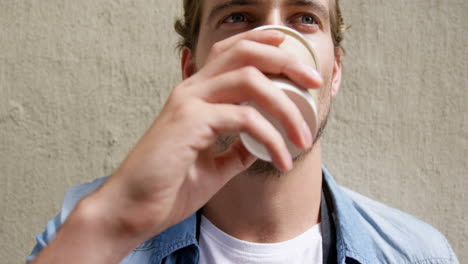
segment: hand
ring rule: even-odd
[[[320,78],[313,69],[294,61],[289,54],[275,47],[284,40],[284,34],[276,31],[252,31],[237,35],[217,43],[213,47],[204,67],[200,71],[184,81],[174,89],[159,116],[116,172],[100,191],[118,195],[110,200],[117,211],[122,212],[122,220],[131,230],[151,236],[191,215],[205,203],[227,182],[234,176],[246,169],[256,160],[238,140],[224,153],[216,155],[209,149],[221,134],[246,132],[265,145],[273,157],[274,163],[279,169],[286,171],[292,168],[292,159],[279,132],[252,107],[237,105],[242,102],[253,101],[278,118],[286,129],[290,138],[295,144],[304,149],[310,147],[312,139],[304,120],[295,104],[280,90],[272,88],[273,84],[263,73],[284,74],[303,87],[318,87],[322,84]]]
[[[75,213],[90,222],[100,223],[100,228],[89,228],[104,234],[112,234],[120,239],[131,237],[132,243],[125,242],[129,251],[138,244],[186,218],[200,208],[226,183],[233,177],[248,168],[257,159],[244,148],[240,140],[233,143],[228,150],[220,154],[215,153],[210,149],[220,135],[247,132],[267,147],[276,167],[284,171],[292,169],[292,160],[282,136],[256,109],[239,103],[253,101],[279,120],[286,130],[291,141],[303,149],[309,148],[313,142],[309,129],[295,104],[279,89],[275,89],[273,83],[264,74],[283,74],[302,87],[320,88],[322,80],[315,70],[294,60],[292,56],[277,47],[284,39],[284,34],[277,31],[248,31],[218,42],[212,48],[202,69],[178,85],[173,91],[158,117],[118,169],[100,189],[80,203]],[[73,230],[69,226],[65,223],[65,230]]]

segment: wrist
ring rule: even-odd
[[[92,194],[81,201],[77,206],[71,217],[74,228],[80,229],[91,236],[102,245],[113,252],[121,252],[126,253],[123,257],[136,247],[139,243],[143,242],[144,238],[136,233],[129,230],[121,220],[121,217],[113,209],[113,205],[105,199],[101,198],[99,194]]]
[[[51,242],[37,257],[32,263],[39,264],[46,263],[50,264],[61,263],[77,264],[80,263],[118,263],[134,249],[140,243],[141,238],[131,234],[119,227],[118,222],[114,221],[112,216],[107,213],[106,208],[98,197],[93,194],[82,200],[76,207],[57,233],[55,237]]]
[[[77,207],[80,212],[80,217],[90,225],[95,226],[103,235],[111,240],[120,239],[127,241],[134,241],[138,242],[134,247],[164,230],[164,225],[161,223],[158,210],[154,210],[158,206],[145,206],[145,202],[133,200],[127,193],[129,191],[119,182],[110,180],[94,193],[83,199]]]

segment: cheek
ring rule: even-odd
[[[195,56],[195,60],[196,68],[200,69],[205,65],[207,57],[209,54],[210,49],[213,44],[205,32],[201,31],[199,35],[197,44],[194,55]]]
[[[207,27],[202,27],[199,34],[196,48],[195,53],[195,61],[197,69],[201,69],[206,63],[212,47],[216,42],[221,41],[231,36],[232,35],[221,35],[206,28]]]
[[[193,55],[195,59],[195,64],[196,72],[198,72],[198,70],[202,68],[205,63],[206,57],[206,52],[203,48],[199,48],[204,46],[201,45],[199,45],[203,43],[198,43],[197,47]]]
[[[329,64],[323,65],[322,63],[321,73],[324,83],[323,81],[323,86],[320,90],[319,95],[319,118],[320,122],[323,122],[326,118],[328,114],[330,108],[331,100],[331,87],[333,76],[333,65],[327,65]]]
[[[321,48],[323,49],[316,49],[318,58],[319,59],[320,69],[320,73],[324,79],[325,82],[326,80],[332,76],[335,60],[333,49],[325,49]]]
[[[316,42],[314,46],[315,51],[319,61],[320,67],[320,74],[323,79],[323,86],[320,90],[319,96],[320,104],[324,104],[327,108],[330,100],[331,87],[335,62],[335,56],[333,47],[333,43],[326,41]]]

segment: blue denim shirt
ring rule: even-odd
[[[327,170],[323,168],[324,183],[328,187],[333,205],[336,230],[337,263],[360,263],[373,264],[377,263],[420,264],[437,264],[459,263],[453,251],[444,236],[431,226],[409,215],[360,195],[345,188],[338,186]],[[185,263],[198,263],[199,255],[199,249],[196,237],[197,224],[197,218],[195,214],[180,223],[171,227],[140,245],[120,263],[126,264]],[[83,197],[97,189],[107,178],[101,178],[93,182],[79,185],[71,188],[66,194],[61,211],[55,218],[49,221],[44,232],[37,236],[37,244],[28,258],[29,263],[54,237],[56,232],[75,206]]]

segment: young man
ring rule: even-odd
[[[185,0],[185,19],[175,25],[182,38],[182,69],[184,80],[173,91],[160,114],[117,171],[109,178],[74,187],[67,192],[61,213],[48,224],[45,232],[37,237],[38,243],[29,259],[36,263],[198,263],[458,263],[452,250],[443,236],[431,227],[410,216],[339,187],[321,164],[320,137],[312,138],[297,107],[279,90],[275,88],[265,74],[283,74],[302,87],[320,90],[320,112],[321,130],[325,125],[331,98],[336,97],[341,81],[341,43],[343,25],[338,0]],[[276,31],[249,31],[255,27],[268,24],[288,26],[300,32],[311,42],[319,57],[321,73],[298,62],[276,47],[284,40],[284,35]],[[282,122],[292,142],[307,151],[293,161],[279,132],[255,110],[239,103],[253,100]],[[245,131],[267,147],[273,159],[273,164],[259,161],[246,151],[235,135]]]

